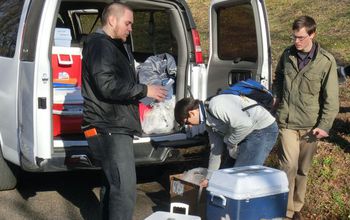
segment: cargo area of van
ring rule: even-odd
[[[186,41],[190,34],[199,39],[196,29],[188,30],[183,26],[184,19],[179,11],[185,12],[187,8],[181,8],[170,1],[131,1],[126,3],[134,10],[134,19],[133,30],[126,44],[130,49],[134,58],[135,70],[141,84],[156,84],[166,86],[168,94],[164,102],[156,102],[149,98],[141,99],[139,105],[140,120],[144,135],[134,138],[135,158],[137,165],[160,164],[166,162],[175,162],[197,160],[205,160],[208,150],[206,146],[207,140],[203,127],[190,130],[178,127],[174,119],[174,109],[176,100],[182,98],[186,92],[188,80],[188,71],[194,72],[188,68],[188,60],[201,59],[201,54],[191,54]],[[81,94],[82,52],[84,41],[89,34],[101,28],[100,20],[103,8],[108,2],[78,2],[62,1],[58,11],[56,24],[54,28],[51,54],[52,80],[52,117],[53,153],[57,155],[62,153],[66,154],[66,165],[74,167],[95,167],[89,153],[85,151],[87,144],[81,129],[83,102]],[[202,66],[201,68],[195,67],[198,76],[206,67]],[[76,149],[81,149],[78,154]],[[200,92],[195,92],[197,96]]]

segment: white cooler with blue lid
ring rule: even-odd
[[[247,166],[224,169],[214,171],[209,181],[209,184],[207,190],[207,219],[213,220],[218,219],[252,220],[269,219],[275,219],[285,217],[288,198],[288,180],[286,175],[283,171],[263,166],[255,165],[253,166]]]

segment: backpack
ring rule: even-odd
[[[255,106],[260,105],[267,109],[269,111],[271,110],[273,103],[273,96],[271,92],[267,89],[263,85],[256,81],[251,79],[247,79],[238,82],[232,85],[227,89],[224,90],[219,93],[222,94],[231,94],[236,95],[245,96],[256,101],[258,103],[253,105],[246,107],[242,109],[244,111]]]

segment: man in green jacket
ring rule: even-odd
[[[281,144],[278,156],[281,169],[285,171],[288,177],[289,183],[289,194],[287,211],[286,216],[289,219],[301,219],[300,211],[304,204],[307,181],[307,175],[317,148],[317,140],[321,138],[328,137],[328,133],[339,110],[338,89],[338,83],[335,60],[333,56],[322,48],[314,40],[316,33],[316,24],[313,18],[306,16],[301,16],[295,20],[292,26],[292,37],[294,44],[286,49],[283,53],[276,69],[275,78],[273,85],[273,91],[276,97],[275,102],[277,121],[279,125],[279,133]]]

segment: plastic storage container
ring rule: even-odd
[[[65,79],[69,85],[72,81],[76,81],[76,85],[71,86],[81,86],[81,74],[82,70],[81,63],[82,61],[81,48],[77,47],[52,47],[52,64],[53,76],[53,80],[59,80],[63,84]],[[55,88],[55,82],[54,85]]]
[[[288,193],[288,182],[286,174],[282,171],[264,166],[246,166],[242,167],[232,168],[214,171],[208,185],[207,192],[207,220],[225,219],[246,220],[276,219],[285,217],[287,207]]]
[[[69,28],[55,28],[54,39],[54,44],[55,46],[66,47],[70,47],[71,45],[71,39],[72,41],[71,33]]]
[[[197,216],[192,215],[188,215],[189,211],[189,205],[184,203],[175,202],[170,204],[170,212],[158,211],[154,213],[145,219],[146,220],[201,220],[201,218]],[[185,209],[185,214],[182,214],[174,213],[174,209],[177,208]]]
[[[172,213],[161,211],[157,211],[150,216],[145,219],[146,220],[201,220],[201,218],[197,216],[189,215],[180,214],[176,213]]]
[[[83,98],[81,95],[81,91],[79,87],[74,87],[70,88],[54,88],[53,95],[54,93],[53,108],[53,135],[56,136],[64,134],[75,134],[82,133],[81,127],[82,119]]]

